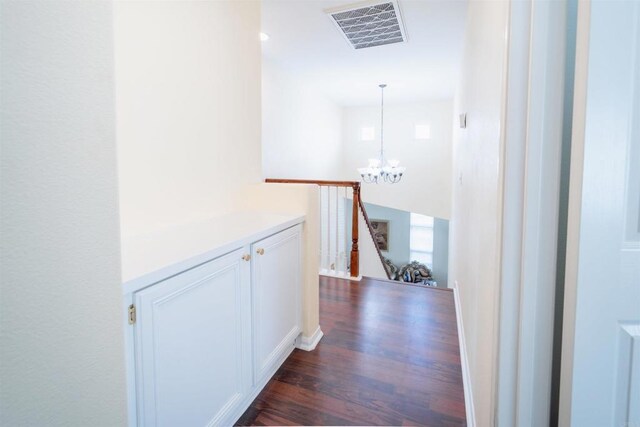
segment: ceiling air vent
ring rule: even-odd
[[[399,8],[395,1],[361,4],[326,11],[350,45],[356,49],[360,49],[402,42],[406,42],[406,37]]]

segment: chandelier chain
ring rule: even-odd
[[[381,88],[381,130],[380,134],[381,142],[381,149],[380,153],[381,161],[384,162],[384,89],[386,86],[386,84],[382,84],[378,86]]]

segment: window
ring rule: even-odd
[[[410,221],[410,260],[419,262],[425,264],[431,269],[433,265],[433,235],[434,221],[433,217],[412,213],[411,212]]]
[[[373,127],[362,127],[361,130],[360,135],[360,139],[363,141],[374,141],[375,137],[375,128]]]
[[[415,139],[418,140],[426,140],[430,139],[431,135],[430,125],[428,124],[416,124],[415,127]]]

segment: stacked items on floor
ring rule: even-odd
[[[419,284],[435,287],[437,286],[437,282],[433,280],[432,273],[430,269],[424,264],[420,263],[417,261],[413,261],[408,264],[406,264],[399,268],[390,260],[383,257],[383,265],[392,281],[393,280],[410,283]]]

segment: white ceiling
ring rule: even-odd
[[[326,94],[337,103],[347,106],[376,104],[379,100],[378,83],[388,83],[384,100],[395,102],[449,98],[453,97],[457,81],[462,53],[467,4],[465,0],[398,0],[409,42],[356,50],[348,44],[324,10],[350,4],[354,1],[316,0],[263,0],[262,15],[262,31],[270,36],[269,40],[262,43],[264,58],[284,68],[313,85],[322,87]]]

